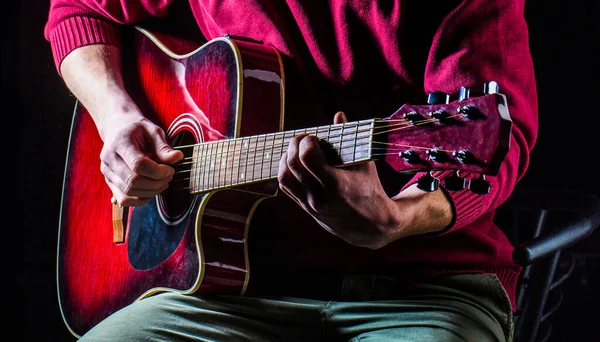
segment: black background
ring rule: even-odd
[[[16,271],[7,271],[7,277],[18,289],[16,298],[10,293],[4,294],[14,306],[20,326],[4,328],[20,340],[73,341],[62,320],[57,302],[55,274],[59,214],[64,166],[74,101],[55,71],[49,45],[43,37],[43,27],[47,17],[48,1],[8,1],[3,13],[2,76],[2,115],[6,119],[5,138],[13,137],[12,117],[19,118],[18,169],[19,214],[16,218],[18,235],[5,242],[5,251],[9,251],[5,264],[18,267]],[[600,10],[598,1],[552,1],[533,0],[528,3],[526,14],[530,24],[531,45],[538,83],[540,122],[539,140],[533,152],[529,171],[519,186],[575,189],[600,195],[598,172],[600,168],[599,143],[600,89],[599,72]],[[584,242],[572,248],[578,266],[565,288],[565,301],[553,320],[553,341],[593,341],[600,296],[596,289],[600,283],[600,233],[596,233]],[[7,153],[5,165],[5,183],[14,183]],[[6,236],[15,231],[11,218],[5,225]],[[5,144],[6,151],[13,148]],[[13,217],[11,212],[4,217]]]

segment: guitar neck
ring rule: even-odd
[[[193,152],[190,162],[190,193],[198,193],[273,179],[277,177],[280,158],[287,151],[289,143],[296,135],[307,134],[317,136],[322,142],[321,146],[324,150],[328,158],[334,166],[341,166],[366,161],[372,159],[372,140],[376,119],[369,119],[360,121],[266,134],[197,144],[193,146]]]

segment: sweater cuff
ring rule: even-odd
[[[55,66],[60,75],[60,66],[63,60],[70,52],[79,47],[94,44],[104,44],[119,45],[120,40],[118,28],[112,24],[93,18],[79,16],[67,18],[54,28],[49,37],[55,64]]]
[[[475,194],[467,188],[457,191],[453,191],[447,190],[444,186],[444,179],[454,174],[453,171],[432,171],[431,175],[440,180],[440,189],[443,191],[450,202],[453,212],[453,221],[448,227],[441,231],[429,234],[427,235],[442,235],[463,227],[476,220],[481,214],[483,202],[483,195]],[[403,188],[403,190],[412,185],[417,183],[420,179],[428,174],[427,172],[418,172]],[[468,172],[461,172],[460,176],[468,181],[479,176]]]

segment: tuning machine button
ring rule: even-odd
[[[428,155],[431,160],[438,162],[443,162],[447,160],[448,158],[447,153],[443,151],[436,147],[436,148],[426,150],[426,154]]]
[[[407,162],[411,164],[415,164],[419,162],[420,159],[418,154],[415,151],[411,150],[405,150],[407,151],[400,152],[399,155],[402,158]]]
[[[439,91],[435,91],[428,94],[428,96],[427,103],[431,105],[440,104],[448,104],[450,101],[450,95],[444,92]]]
[[[469,98],[470,96],[470,88],[467,88],[463,86],[461,86],[459,91],[458,100],[461,101],[462,101]]]
[[[410,124],[414,124],[420,121],[423,121],[425,118],[417,112],[415,111],[411,111],[404,114],[404,119],[408,121]]]
[[[452,175],[445,178],[444,181],[444,186],[447,190],[452,191],[459,191],[465,189],[467,184],[466,179],[459,176],[458,171],[455,171]]]
[[[484,93],[487,94],[499,93],[499,87],[496,81],[491,81],[484,84]]]
[[[491,186],[489,182],[485,179],[485,175],[482,175],[478,178],[476,178],[469,181],[469,190],[477,194],[483,195],[485,194],[489,194],[491,190]]]
[[[433,111],[428,113],[428,117],[429,116],[439,122],[448,123],[451,121],[451,117],[450,113],[440,109],[440,110]]]
[[[419,179],[417,183],[417,187],[422,190],[427,192],[431,192],[436,190],[439,188],[440,180],[432,175],[429,171],[426,175]]]
[[[465,164],[470,164],[475,162],[475,157],[472,153],[467,150],[462,149],[464,150],[455,151],[454,150],[453,155],[460,163]]]
[[[472,105],[464,105],[466,106],[462,106],[458,107],[457,112],[467,118],[473,120],[484,118],[484,116],[479,109]]]

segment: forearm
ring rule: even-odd
[[[442,190],[427,192],[420,190],[415,184],[407,188],[391,199],[394,203],[396,220],[397,223],[386,232],[386,239],[388,243],[398,239],[414,235],[433,233],[441,231],[450,226],[453,220],[453,212],[451,204],[449,200]]]
[[[102,137],[104,136],[103,129],[117,115],[121,116],[125,114],[140,115],[136,105],[126,92],[123,81],[121,70],[121,55],[119,50],[115,45],[101,44],[94,44],[81,47],[74,50],[63,59],[60,71],[67,86],[73,94],[90,113]]]

